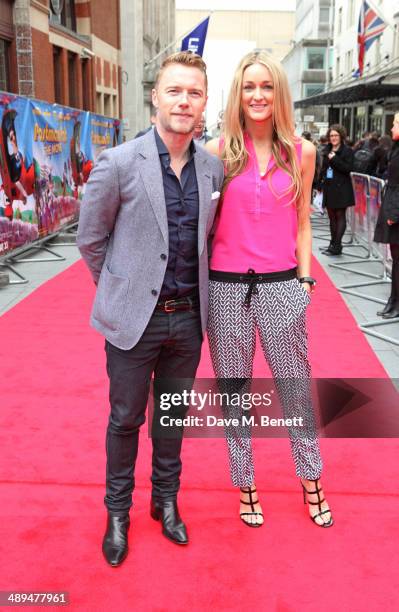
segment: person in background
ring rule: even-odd
[[[353,169],[354,172],[368,175],[373,175],[375,170],[376,163],[375,159],[374,152],[379,143],[380,133],[374,131],[368,134],[353,146],[347,142],[347,146],[352,146],[354,152]]]
[[[155,128],[156,120],[156,109],[154,108],[153,107],[150,118],[151,125],[143,130],[139,131],[135,136],[134,139],[138,138],[144,135],[148,132]]]
[[[211,140],[211,137],[207,135],[207,130],[206,125],[205,118],[203,115],[200,120],[196,126],[195,127],[194,131],[193,136],[195,143],[204,146],[207,142]]]
[[[327,255],[340,255],[342,251],[342,239],[346,230],[346,209],[355,204],[353,189],[350,174],[353,169],[353,150],[345,144],[346,132],[343,126],[335,124],[329,127],[327,134],[329,142],[324,151],[320,176],[320,182],[323,193],[323,205],[327,210],[329,215],[331,238],[329,246],[322,252]]]
[[[373,175],[378,178],[385,180],[387,177],[388,163],[388,159],[390,151],[392,147],[392,140],[389,135],[385,135],[380,137],[378,146],[374,150],[375,165]]]
[[[399,318],[399,112],[395,114],[393,125],[391,130],[393,145],[391,150],[388,155],[387,178],[386,189],[383,196],[382,204],[377,221],[374,237],[374,241],[380,243],[389,244],[392,258],[392,279],[390,296],[384,308],[376,313],[386,319]]]
[[[322,158],[317,148],[316,149],[316,157],[315,170],[314,177],[312,185],[312,189],[313,189],[317,190],[321,168]],[[301,137],[304,139],[315,144],[315,143],[312,138],[311,132],[307,131],[303,131]]]

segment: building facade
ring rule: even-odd
[[[121,113],[120,78],[120,31],[119,0],[111,3],[107,0],[0,0],[0,86],[2,90],[80,109],[88,110],[113,117],[119,117]]]
[[[294,38],[292,48],[282,61],[290,83],[292,95],[294,102],[299,101],[324,92],[331,79],[331,67],[329,49],[329,42],[332,35],[331,27],[332,15],[332,0],[297,0],[296,5]],[[295,113],[296,127],[298,134],[305,130],[312,132],[315,136],[324,130],[327,119],[325,109],[321,107],[309,107],[305,109],[296,109]]]
[[[358,140],[365,131],[377,131],[381,133],[389,133],[394,113],[399,109],[399,6],[396,0],[375,0],[369,4],[388,25],[381,35],[371,46],[365,55],[363,75],[359,77],[356,75],[358,64],[357,32],[362,0],[335,0],[334,5],[332,52],[332,80],[326,92],[297,102],[297,112],[307,113],[310,107],[326,108],[329,123],[340,123],[344,125],[351,139]]]
[[[175,0],[120,0],[121,12],[121,44],[123,116],[124,132],[126,139],[132,139],[137,132],[144,129],[150,125],[151,105],[151,93],[159,66],[166,56],[175,50],[174,44],[175,38]]]

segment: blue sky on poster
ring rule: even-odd
[[[218,10],[267,10],[294,11],[296,6],[296,0],[279,0],[277,3],[276,0],[194,0],[176,0],[176,9]]]

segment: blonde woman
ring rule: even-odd
[[[309,504],[310,517],[319,527],[331,527],[333,519],[320,484],[322,464],[314,422],[309,388],[310,368],[307,356],[307,339],[305,313],[315,282],[310,275],[311,255],[310,197],[315,165],[316,151],[312,143],[295,137],[291,98],[286,76],[278,62],[263,53],[257,52],[246,55],[239,64],[232,83],[224,118],[224,130],[221,138],[210,141],[207,145],[208,150],[222,159],[225,166],[225,179],[212,248],[210,279],[210,306],[208,332],[213,366],[220,383],[230,390],[247,390],[252,376],[256,330],[259,335],[263,352],[274,377],[285,416],[303,416],[304,429],[289,429],[292,452],[297,474],[301,480],[304,498]],[[264,519],[255,484],[251,439],[248,426],[226,430],[232,481],[234,486],[240,487],[240,518],[249,527],[261,527]]]

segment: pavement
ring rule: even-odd
[[[387,301],[390,291],[390,283],[358,274],[359,271],[382,276],[382,264],[378,261],[362,261],[353,256],[365,256],[365,250],[356,246],[345,246],[343,256],[327,257],[319,249],[328,245],[329,236],[327,219],[319,216],[313,222],[313,253],[336,286],[340,289],[343,285],[367,283],[367,285],[353,290],[365,294],[378,300]],[[80,259],[79,251],[73,242],[64,244],[71,239],[70,234],[66,237],[61,234],[53,242],[52,249],[65,259],[54,259],[53,261],[37,262],[31,260],[55,257],[46,251],[26,253],[20,257],[30,261],[15,264],[15,269],[28,279],[28,284],[9,284],[3,287],[0,279],[0,316],[6,312],[48,280],[61,272]],[[398,344],[393,344],[380,338],[365,334],[370,345],[392,379],[399,379],[399,318],[396,323],[369,328],[378,333],[391,336]],[[379,302],[343,292],[342,296],[359,325],[382,321],[375,313],[380,307]],[[10,280],[19,280],[14,274],[0,267],[0,276],[4,272],[9,273]],[[331,264],[346,265],[344,270],[331,266]],[[353,261],[356,263],[343,264],[347,261]],[[346,235],[344,241],[349,240]],[[379,284],[372,284],[375,280]]]

